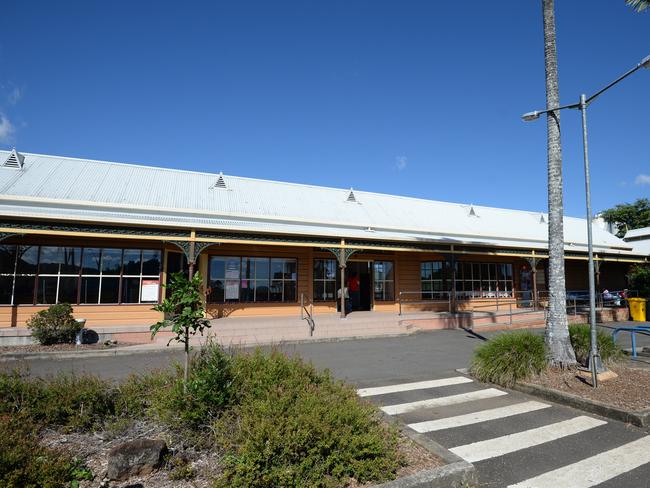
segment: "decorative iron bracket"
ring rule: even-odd
[[[8,238],[16,236],[22,236],[25,234],[15,233],[0,232],[0,241],[2,241]]]
[[[164,242],[172,244],[179,248],[185,255],[187,259],[188,263],[195,263],[201,252],[210,246],[214,245],[218,245],[220,243],[202,242],[194,242],[194,256],[192,256],[191,241],[179,241],[172,240]]]
[[[547,258],[535,257],[527,257],[523,259],[525,259],[531,267],[531,271],[533,270],[537,271],[537,266],[542,260]]]
[[[339,263],[339,267],[346,267],[348,261],[351,256],[355,253],[361,251],[358,249],[344,249],[343,256],[345,262],[341,263],[341,248],[323,248],[323,250],[331,252],[335,257],[338,263]]]

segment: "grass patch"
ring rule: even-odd
[[[590,352],[591,336],[590,328],[589,324],[571,324],[569,328],[570,339],[575,352],[577,361],[583,365],[587,364]],[[612,364],[620,361],[623,357],[623,351],[613,340],[611,335],[601,330],[597,330],[597,342],[600,355],[602,361],[607,364]]]
[[[544,370],[547,366],[546,351],[544,338],[528,331],[517,331],[500,334],[479,347],[475,350],[473,359],[470,368],[471,373],[480,381],[489,382],[505,386],[509,386],[520,380],[524,380]]]

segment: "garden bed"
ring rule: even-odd
[[[156,423],[138,421],[131,424],[121,432],[110,429],[95,433],[79,432],[68,433],[53,429],[46,430],[42,436],[42,444],[47,447],[75,453],[77,457],[94,475],[94,480],[83,480],[79,482],[79,488],[89,488],[97,486],[102,482],[107,471],[107,456],[111,449],[125,442],[145,437],[166,439],[170,448],[170,454],[162,468],[148,475],[131,477],[128,482],[129,486],[140,484],[144,487],[169,488],[203,488],[211,487],[215,477],[221,473],[221,463],[224,453],[213,450],[198,450],[191,447],[184,446],[182,441],[171,431]],[[424,470],[436,468],[445,464],[443,460],[404,435],[400,435],[398,450],[404,457],[404,465],[397,472],[398,479]],[[371,487],[374,483],[358,483],[355,479],[343,486],[347,488]],[[118,481],[112,485],[121,485]]]
[[[387,421],[374,405],[356,395],[356,390],[297,358],[277,352],[226,353],[219,347],[211,344],[193,356],[188,383],[183,383],[181,367],[145,374],[115,383],[87,375],[61,375],[46,379],[32,379],[17,372],[0,375],[0,454],[0,485],[69,486],[73,480],[84,486],[117,486],[138,484],[160,487],[192,486],[231,487],[283,486],[335,488],[371,486],[400,478],[400,486],[422,486],[411,479],[425,472],[443,482],[448,478],[447,470],[453,467],[443,452],[420,442]],[[116,456],[126,456],[136,448],[137,456],[159,445],[155,460],[146,470],[116,467]]]
[[[629,368],[622,366],[610,366],[611,370],[618,374],[618,377],[604,381],[599,382],[598,388],[594,388],[586,381],[578,376],[575,370],[562,370],[550,368],[539,375],[529,379],[527,383],[571,394],[589,400],[594,400],[618,408],[635,411],[642,411],[650,408],[650,371]]]

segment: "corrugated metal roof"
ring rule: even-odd
[[[650,238],[650,227],[643,227],[645,228],[640,228],[636,229],[628,230],[623,238],[625,240],[642,237],[646,237],[646,236]]]
[[[142,223],[211,229],[243,230],[256,232],[406,241],[477,244],[544,249],[547,245],[547,215],[540,213],[450,203],[354,190],[356,202],[348,201],[349,190],[222,175],[226,188],[214,188],[220,175],[118,163],[24,153],[25,158],[22,170],[0,168],[0,209],[3,215],[39,218],[67,218],[101,222]],[[565,240],[568,250],[586,250],[586,220],[565,217]],[[595,225],[593,231],[595,248],[601,252],[630,253],[633,247]],[[0,151],[0,161],[8,156],[8,151]]]

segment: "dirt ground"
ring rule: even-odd
[[[589,381],[578,377],[575,370],[567,370],[551,369],[528,381],[531,383],[554,389],[584,398],[598,401],[615,407],[637,411],[650,409],[650,371],[619,365],[608,368],[619,375],[615,378],[600,382],[598,388],[593,388]]]
[[[80,488],[102,487],[121,488],[206,488],[212,486],[212,480],[220,474],[221,453],[214,451],[199,451],[186,447],[168,431],[161,427],[148,422],[135,422],[124,426],[101,432],[89,433],[65,433],[52,429],[46,430],[42,436],[42,443],[49,447],[61,449],[81,460],[92,472],[95,478],[91,481],[80,481]],[[170,454],[168,459],[161,469],[147,476],[133,477],[126,481],[109,481],[104,479],[107,469],[107,453],[118,444],[139,438],[165,439],[169,447]],[[407,476],[424,469],[430,469],[443,465],[444,461],[405,436],[401,435],[399,449],[405,455],[406,465],[398,471],[398,477]],[[179,472],[179,466],[193,474],[189,479],[174,478],[174,474]],[[369,484],[359,484],[353,479],[346,486],[350,488],[360,488]]]

